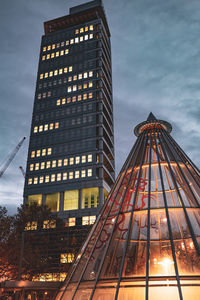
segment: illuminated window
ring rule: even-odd
[[[56,220],[44,220],[43,223],[43,229],[49,229],[56,228]]]
[[[72,72],[72,66],[69,66],[69,72]]]
[[[56,57],[60,56],[59,55],[59,51],[56,52]]]
[[[44,127],[44,131],[47,131],[48,129],[48,124],[45,124]]]
[[[88,162],[92,162],[92,154],[89,154],[88,157]]]
[[[88,208],[97,207],[99,203],[99,190],[96,186],[96,188],[92,188],[82,189],[82,203],[81,207],[84,208]]]
[[[73,262],[75,257],[73,253],[63,253],[65,254],[61,254],[60,257],[60,263],[72,263]]]
[[[67,73],[68,72],[68,68],[66,66],[64,69],[64,73]]]
[[[58,107],[60,104],[60,99],[58,99],[56,104],[57,104]]]
[[[50,54],[47,54],[46,59],[49,59],[50,58]]]
[[[59,210],[59,199],[60,195],[58,192],[56,193],[47,194],[45,198],[45,205],[49,206],[48,207],[51,211],[52,212],[58,212]]]
[[[43,48],[43,52],[47,51],[46,50],[46,46],[44,47]]]
[[[74,81],[78,80],[77,79],[77,75],[74,75],[73,78]]]
[[[55,76],[58,75],[58,70],[55,70],[54,73]]]
[[[70,159],[70,163],[68,164],[73,165],[74,163],[74,158],[72,156]]]
[[[82,80],[82,74],[81,72],[78,76],[79,81],[81,78]]]
[[[34,177],[34,182],[32,183],[37,184],[38,184],[38,177]]]
[[[87,87],[87,83],[84,83],[83,86],[84,89],[88,88]]]
[[[68,164],[68,159],[66,159],[68,158],[64,159],[64,166],[67,166]]]
[[[58,173],[57,176],[57,181],[61,181],[61,173]]]
[[[52,153],[52,148],[48,148],[47,151],[47,155],[51,155]]]
[[[64,55],[64,50],[61,50],[60,53],[61,56]]]
[[[46,149],[42,149],[42,156],[45,156],[46,154]]]
[[[75,171],[75,177],[76,179],[80,177],[80,172],[79,171]]]
[[[90,25],[89,29],[92,31],[94,29],[93,25]]]
[[[48,51],[51,50],[51,45],[48,45],[47,51],[48,49]]]
[[[86,177],[86,170],[81,170],[81,176],[82,178]]]
[[[35,126],[34,129],[34,133],[37,133],[38,131],[38,126]]]
[[[31,158],[34,158],[35,156],[35,151],[32,151],[31,154]]]
[[[45,78],[48,78],[48,72],[45,73]]]
[[[79,164],[80,162],[80,156],[77,156],[75,160],[76,164]]]
[[[71,39],[70,42],[70,44],[74,44],[74,39]]]
[[[45,167],[45,162],[41,162],[41,167],[39,168],[44,169]]]
[[[61,47],[65,46],[64,45],[64,42],[61,42]]]
[[[71,102],[71,98],[69,96],[67,99],[67,103],[70,103]]]
[[[66,222],[66,227],[71,227],[76,225],[76,218],[69,218],[67,224]]]
[[[43,93],[43,98],[46,98],[46,93],[47,92]]]
[[[88,76],[87,72],[84,72],[84,78],[87,78]]]
[[[51,166],[51,161],[47,161],[46,164],[46,168],[50,168]]]
[[[55,125],[55,129],[58,129],[59,127],[59,122],[56,122]]]
[[[82,89],[82,85],[78,85],[78,90],[81,90]]]
[[[92,176],[92,169],[88,169],[87,172],[87,176],[90,177]]]
[[[53,44],[52,47],[52,49],[55,49],[55,44]]]
[[[64,97],[62,100],[62,104],[65,104],[66,103],[66,99]]]
[[[44,61],[45,60],[45,56],[46,55],[42,56],[42,60]]]
[[[85,27],[85,32],[88,31],[88,26]]]
[[[88,40],[88,35],[85,35],[84,39],[87,40]]]
[[[52,163],[52,168],[56,167],[56,160],[53,160]]]
[[[43,79],[43,74],[40,74],[40,79]]]
[[[93,82],[91,80],[89,83],[89,87],[90,89],[93,85]]]
[[[96,216],[85,216],[83,217],[82,218],[82,225],[90,225],[94,224],[96,220]]]
[[[78,209],[78,194],[79,196],[78,190],[72,190],[70,191],[65,191],[64,194],[64,210],[71,210]]]
[[[51,58],[54,58],[55,57],[55,53],[52,53],[51,56]]]
[[[53,75],[53,71],[50,71],[49,74],[50,77],[54,76]]]
[[[79,33],[79,29],[76,29],[75,32],[75,34],[78,34]],[[43,51],[44,51],[44,50],[43,49]]]
[[[60,160],[62,159],[58,160],[58,167],[61,167],[62,165],[62,160]]]
[[[69,86],[67,91],[69,92],[73,91],[72,90],[71,86]]]
[[[53,130],[54,124],[52,123],[50,123],[49,128],[49,130]]]
[[[92,77],[93,75],[93,71],[90,71],[89,73],[89,77]]]
[[[81,101],[82,97],[81,95],[78,95],[78,101]]]
[[[67,40],[66,43],[66,45],[69,45],[69,40]]]
[[[86,163],[86,155],[83,155],[82,158],[82,163]]]
[[[68,82],[71,82],[72,80],[72,76],[69,76],[68,78]]]
[[[90,100],[93,96],[93,93],[89,93],[89,98]]]
[[[30,171],[33,171],[34,167],[34,164],[30,164]]]
[[[73,91],[76,91],[77,89],[77,85],[73,85]]]
[[[28,181],[28,185],[32,184],[32,178],[29,178]]]
[[[35,170],[38,170],[39,168],[39,163],[36,163],[35,166]]]
[[[67,180],[67,173],[65,173],[67,172],[63,173],[63,180]]]
[[[69,53],[69,49],[65,49],[65,54],[68,54]]]
[[[86,100],[87,98],[87,94],[85,92],[83,95],[83,100]]]
[[[49,181],[49,175],[46,175],[45,178],[45,182],[48,183]]]
[[[60,43],[57,43],[57,48],[61,47],[60,46]]]
[[[83,33],[84,32],[84,28],[80,28],[80,33]]]
[[[69,172],[69,179],[73,179],[73,172]]]
[[[55,182],[55,174],[51,174],[51,182]]]
[[[37,150],[36,155],[36,157],[40,157],[41,150]]]
[[[90,34],[89,37],[91,40],[93,38],[93,34]]]
[[[42,176],[40,176],[39,181],[39,183],[43,183],[44,181],[44,177]]]
[[[33,221],[31,222],[27,222],[25,227],[25,231],[32,230],[37,230],[37,221]]]
[[[73,96],[72,98],[72,102],[76,102],[76,96]]]
[[[59,69],[59,74],[62,74],[63,73],[63,69]]]
[[[28,205],[31,205],[36,203],[36,204],[40,206],[42,203],[42,194],[37,194],[33,195],[29,195],[27,201]]]
[[[83,36],[80,36],[80,42],[84,41],[83,40]]]
[[[38,99],[41,99],[41,93],[38,94]]]

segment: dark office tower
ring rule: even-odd
[[[25,203],[37,202],[39,204],[46,204],[53,212],[57,212],[60,217],[68,222],[68,226],[90,224],[94,222],[103,204],[104,200],[114,181],[114,150],[111,59],[110,34],[101,0],[96,0],[71,8],[70,14],[44,23],[45,34],[42,38],[37,79],[29,148],[24,193]]]

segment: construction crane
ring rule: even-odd
[[[25,178],[25,172],[22,166],[19,166],[19,168],[21,171],[24,178]]]
[[[27,137],[23,137],[23,138],[18,144],[9,156],[5,163],[4,162],[3,166],[0,170],[0,178],[1,178],[8,167],[12,161],[19,150],[23,143],[26,138]]]

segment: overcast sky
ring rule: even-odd
[[[200,0],[195,0],[104,0],[104,5],[111,33],[112,53],[113,88],[114,110],[116,173],[117,175],[136,138],[133,133],[134,127],[140,122],[145,121],[151,110],[158,118],[171,122],[173,128],[172,135],[198,166],[200,166],[199,156],[200,152],[200,24]],[[83,0],[7,0],[1,1],[0,20],[0,99],[1,103],[0,132],[0,164],[4,161],[23,136],[29,138],[35,87],[41,37],[43,33],[43,22],[68,14],[70,7],[83,3]],[[19,168],[21,164],[25,170],[27,157],[28,143],[28,138],[0,181],[0,205],[6,205],[11,214],[22,202],[24,180]]]

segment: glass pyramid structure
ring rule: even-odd
[[[87,300],[92,299],[105,300],[159,300],[200,300],[200,171],[183,151],[170,135],[172,128],[168,122],[156,119],[151,112],[148,119],[136,126],[134,132],[138,138],[121,170],[102,210],[63,285],[57,295],[57,300]]]

